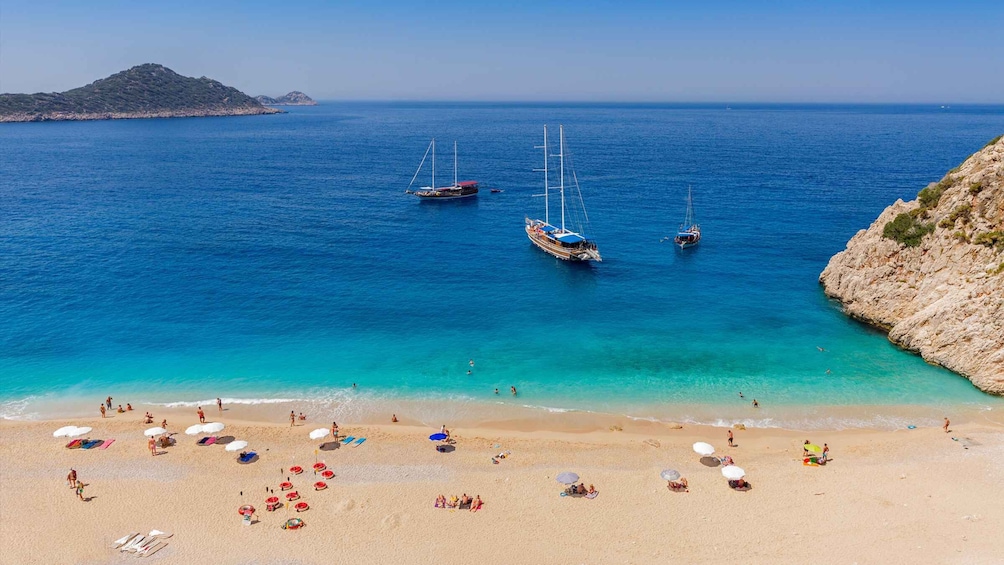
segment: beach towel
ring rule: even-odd
[[[111,439],[103,442],[101,446],[98,448],[103,450],[108,448],[110,445],[116,441],[115,439]]]
[[[81,447],[83,449],[90,449],[96,447],[102,443],[103,443],[103,440],[91,440],[82,444]]]
[[[366,441],[366,438],[365,437],[361,438],[360,438],[354,442],[354,447],[358,447],[359,446]]]
[[[587,493],[585,496],[585,498],[589,499],[593,499],[597,497],[599,493],[597,492],[599,491],[595,491],[591,493]]]
[[[239,459],[241,463],[247,463],[254,459],[255,456],[257,455],[256,452],[248,452],[248,453],[241,457]]]
[[[80,447],[83,442],[84,441],[80,439],[76,439],[69,442],[66,446],[66,448],[71,449],[75,449]]]
[[[216,437],[204,437],[198,441],[198,445],[202,446],[211,445],[215,443],[216,439]]]
[[[356,440],[355,436],[348,436],[342,440],[341,439],[342,443],[348,444],[351,443],[355,438]]]

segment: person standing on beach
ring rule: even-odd
[[[293,427],[295,424],[296,418],[295,411],[291,411],[290,416],[291,427]]]
[[[161,427],[165,429],[166,431],[167,426],[167,422],[166,418],[162,420]]]
[[[221,414],[223,410],[222,406],[222,402],[221,398],[218,397],[216,400],[216,403],[218,407],[218,410]]]
[[[106,400],[106,405],[108,409],[111,409],[112,405],[112,397],[110,396],[108,396]]]
[[[197,412],[200,423],[205,423],[205,415],[203,409],[199,406]]]
[[[950,432],[949,428],[950,424],[950,421],[948,417],[944,417],[944,423],[943,428],[946,434]]]
[[[69,487],[74,488],[76,484],[77,480],[77,472],[72,467],[67,477],[67,483]]]
[[[106,417],[106,410],[105,405],[102,404],[98,406],[101,414],[101,417],[104,418]]]
[[[733,433],[731,429],[729,429],[727,435],[728,439],[728,443],[730,447],[734,447],[734,438]]]
[[[337,439],[338,435],[339,429],[336,422],[333,421],[331,428],[331,434],[334,439]]]
[[[83,493],[84,489],[84,485],[81,481],[77,481],[75,487],[76,485],[76,493],[78,497],[81,501],[84,501]]]
[[[156,443],[156,439],[152,437],[150,437],[148,441],[148,448],[151,453],[152,457],[157,455]]]

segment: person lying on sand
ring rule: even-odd
[[[445,496],[441,494],[437,497],[434,508],[446,508],[447,504]]]
[[[473,502],[472,502],[470,510],[472,512],[474,512],[478,510],[482,507],[483,503],[483,501],[481,500],[479,495],[478,494]]]
[[[688,482],[686,478],[682,478],[677,481],[668,481],[668,489],[675,491],[681,491],[689,492],[689,486]]]
[[[462,509],[466,507],[470,507],[472,500],[465,492],[460,499],[459,508]]]
[[[454,495],[453,495],[448,503],[446,507],[451,508],[457,508],[459,505],[459,498]]]
[[[735,490],[749,490],[751,485],[743,478],[736,480],[729,480],[728,482],[729,486]]]

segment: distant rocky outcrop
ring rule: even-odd
[[[269,106],[300,106],[315,105],[318,103],[304,93],[297,91],[292,91],[285,95],[276,98],[260,95],[255,97],[261,104]]]
[[[930,184],[910,203],[900,200],[888,207],[868,229],[857,232],[844,250],[833,257],[819,278],[827,294],[841,301],[847,314],[888,330],[890,340],[970,379],[980,390],[1004,395],[1004,138],[998,137],[936,183]]]
[[[253,98],[236,89],[205,77],[197,78],[184,77],[159,64],[143,64],[96,81],[88,85],[60,93],[16,94],[0,94],[0,122],[11,122],[73,120],[251,115],[281,113],[276,109],[266,107]]]

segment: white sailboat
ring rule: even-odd
[[[528,237],[533,244],[545,252],[560,259],[575,262],[602,261],[595,242],[580,233],[570,230],[566,226],[565,167],[566,152],[563,126],[559,125],[559,175],[560,179],[558,189],[560,194],[561,212],[560,226],[555,226],[550,223],[549,212],[549,171],[548,164],[550,156],[547,139],[547,125],[543,127],[544,135],[544,143],[542,147],[544,152],[544,189],[545,215],[544,220],[525,218],[525,230]],[[575,186],[578,192],[578,184],[576,179]],[[581,192],[578,193],[581,203]],[[575,178],[573,170],[571,178]]]
[[[405,192],[409,194],[413,194],[423,200],[449,200],[476,196],[479,191],[479,183],[475,181],[458,181],[457,173],[458,169],[457,150],[457,143],[454,141],[454,183],[450,186],[436,188],[435,157],[435,139],[433,138],[417,170]],[[419,175],[431,151],[432,157],[431,161],[432,177],[431,185],[412,191],[411,187]]]

